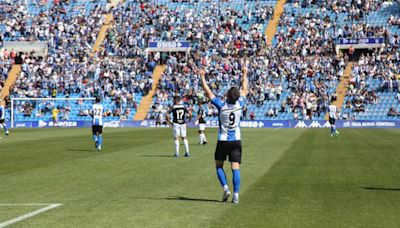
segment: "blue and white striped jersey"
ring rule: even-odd
[[[240,120],[242,115],[242,110],[245,105],[245,97],[241,96],[235,104],[229,104],[226,102],[224,102],[217,98],[214,98],[211,100],[212,104],[216,106],[219,112],[219,122],[218,141],[236,141],[241,140],[240,124]]]
[[[0,120],[4,120],[5,118],[5,110],[4,106],[0,105]]]
[[[333,105],[329,105],[329,117],[333,119],[336,119],[337,108],[336,106],[332,104]]]
[[[99,103],[97,103],[92,106],[92,114],[93,120],[92,125],[97,125],[102,126],[103,124],[103,105]]]

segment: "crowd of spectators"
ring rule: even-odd
[[[262,27],[265,23],[273,15],[272,6],[261,6],[248,13],[250,15],[244,15],[246,10],[238,11],[228,7],[221,11],[216,7],[215,2],[210,5],[205,5],[200,12],[194,8],[187,8],[181,7],[171,8],[165,5],[142,4],[127,4],[126,6],[115,9],[113,13],[114,17],[114,24],[104,43],[107,51],[112,55],[127,57],[141,56],[149,41],[159,40],[166,41],[172,41],[185,40],[192,42],[192,50],[203,53],[208,52],[222,54],[224,58],[229,55],[250,55],[254,54],[256,49],[263,48],[259,45],[259,41],[262,37]],[[242,26],[247,24],[251,25],[248,30],[243,29]],[[248,8],[245,3],[244,8]]]
[[[354,112],[366,112],[366,106],[370,104],[376,105],[379,101],[378,92],[399,92],[400,80],[398,76],[400,73],[400,55],[398,53],[390,53],[384,57],[380,51],[376,51],[371,54],[362,55],[356,64],[353,65],[351,76],[346,95],[347,99],[345,106],[346,109],[350,109]]]
[[[389,110],[387,115],[391,117],[395,117],[400,116],[400,112],[399,112],[393,107],[392,106]]]
[[[5,30],[0,36],[1,40],[23,40],[36,41],[45,40],[49,42],[49,56],[37,57],[24,52],[22,71],[10,95],[14,97],[91,97],[99,95],[113,106],[107,107],[108,115],[126,120],[137,106],[135,94],[147,95],[153,83],[151,75],[156,63],[167,63],[167,68],[153,97],[153,104],[147,118],[156,119],[165,114],[174,95],[180,95],[185,103],[193,110],[206,100],[198,79],[197,69],[206,66],[208,82],[215,93],[222,98],[228,87],[239,84],[242,66],[247,63],[249,70],[250,91],[248,98],[249,119],[255,118],[254,110],[272,102],[279,105],[269,106],[264,115],[270,117],[278,117],[283,113],[293,114],[293,119],[311,119],[324,116],[330,101],[337,98],[336,87],[350,58],[345,54],[336,55],[335,49],[336,38],[385,37],[388,47],[384,53],[378,52],[368,55],[363,55],[353,69],[347,96],[352,98],[345,104],[357,112],[363,112],[365,104],[375,104],[379,99],[377,91],[399,91],[399,81],[395,78],[399,73],[399,36],[391,34],[385,26],[372,26],[358,21],[369,13],[391,3],[387,1],[362,0],[342,1],[331,0],[327,1],[287,1],[292,7],[315,6],[316,11],[303,13],[286,10],[279,21],[279,26],[272,46],[267,45],[268,38],[264,35],[264,27],[273,14],[273,7],[259,2],[243,2],[240,8],[223,5],[222,11],[214,2],[206,4],[195,3],[202,7],[186,7],[182,5],[127,2],[110,11],[114,18],[113,24],[106,37],[99,52],[93,56],[90,54],[104,19],[105,7],[99,4],[89,10],[83,6],[70,7],[75,1],[54,1],[52,7],[34,16],[21,4],[16,4],[12,1],[3,1],[0,24]],[[191,43],[191,53],[147,53],[145,50],[149,41],[172,41],[185,40]],[[28,116],[46,114],[50,108],[51,102],[43,103],[44,108],[27,101],[20,111]],[[0,86],[8,73],[13,51],[6,51],[8,57],[0,56]],[[329,17],[333,13],[348,13],[349,23],[339,23],[336,17]],[[371,77],[380,79],[379,88],[369,89],[366,82]],[[70,116],[69,103],[59,107],[63,116]],[[89,112],[82,101],[76,101],[83,106],[79,111],[79,116],[87,116]],[[206,104],[209,116],[217,116],[217,111],[212,105]],[[392,16],[388,22],[394,26],[399,20]]]
[[[388,20],[388,24],[391,26],[400,26],[400,17],[396,17],[392,15],[391,15]]]
[[[23,63],[21,72],[11,92],[11,97],[29,98],[36,97],[92,97],[98,95],[102,96],[107,103],[111,104],[109,112],[112,117],[129,118],[131,110],[137,108],[135,94],[146,95],[152,86],[151,74],[155,63],[149,59],[139,58],[133,59],[115,58],[109,57],[103,53],[94,56],[90,55],[101,26],[104,20],[105,5],[91,3],[95,5],[89,10],[83,5],[72,5],[77,1],[55,1],[50,9],[34,17],[25,10],[22,17],[12,13],[12,9],[24,7],[24,5],[17,6],[9,5],[11,14],[7,14],[6,23],[13,21],[17,24],[26,25],[28,19],[31,25],[36,25],[34,34],[26,32],[33,26],[24,27],[20,26],[13,26],[5,29],[11,31],[4,34],[4,39],[20,41],[24,40],[39,41],[43,38],[48,41],[49,54],[45,56],[39,56],[26,53],[22,55]],[[35,106],[37,113],[45,113],[30,102],[25,102],[23,113],[26,115],[32,113],[32,106]],[[88,112],[88,106],[82,103],[77,102],[81,116],[85,116]],[[66,107],[57,107],[62,111]],[[17,38],[16,34],[21,34]],[[7,71],[1,67],[2,71]],[[36,34],[45,34],[41,36]]]
[[[279,76],[284,83],[283,91],[287,92],[288,96],[280,101],[280,108],[276,107],[270,107],[266,114],[268,116],[277,116],[279,112],[293,113],[293,119],[312,119],[316,116],[322,117],[327,109],[330,100],[335,100],[337,96],[334,89],[343,74],[344,68],[347,63],[348,59],[346,55],[342,55],[336,56],[334,48],[333,23],[325,18],[324,14],[314,13],[293,13],[286,10],[279,20],[279,26],[276,34],[273,48],[268,51],[267,56],[269,63],[268,69],[272,69],[272,75],[267,75],[266,79]],[[258,76],[261,80],[259,84],[266,87],[264,91],[272,91],[273,95],[275,91],[274,86],[280,92],[282,89],[282,84],[273,85],[271,90],[270,84]],[[265,95],[259,95],[260,99],[259,103],[265,98],[269,97],[271,93],[265,93]],[[322,11],[327,10],[322,6]]]
[[[240,15],[244,12],[238,12],[230,8],[220,12],[212,7],[207,7],[200,12],[193,9],[179,9],[172,10],[167,7],[162,6],[155,9],[151,7],[140,9],[146,14],[150,14],[146,11],[159,12],[163,12],[162,15],[168,15],[165,17],[158,17],[157,26],[153,31],[153,37],[157,37],[162,40],[187,40],[191,42],[192,46],[191,54],[170,54],[166,56],[167,62],[167,69],[161,78],[159,86],[155,93],[154,104],[148,115],[148,119],[155,119],[160,112],[164,114],[167,109],[172,96],[179,95],[183,97],[184,102],[188,104],[191,108],[200,101],[204,102],[204,95],[202,91],[199,87],[199,82],[196,71],[198,67],[207,66],[208,79],[211,86],[218,95],[222,96],[227,86],[231,85],[238,84],[240,74],[244,59],[250,57],[253,64],[257,61],[264,63],[266,59],[265,54],[266,46],[266,36],[262,33],[261,26],[257,23],[253,25],[247,30],[242,27],[248,21],[243,21]],[[209,106],[208,114],[214,115],[218,112]],[[155,59],[164,58],[162,56]],[[258,21],[257,16],[255,20]]]
[[[307,7],[314,6],[323,7],[333,12],[338,13],[348,13],[352,17],[360,18],[364,15],[390,5],[394,4],[396,2],[400,2],[397,0],[303,0],[287,0],[287,3],[293,4],[293,6],[306,8]]]
[[[351,20],[359,19],[371,12],[379,9],[390,3],[379,1],[333,1],[323,4],[319,1],[312,1],[319,6],[316,13],[296,14],[286,10],[281,18],[273,47],[257,53],[257,57],[251,58],[251,65],[249,69],[251,85],[248,100],[248,106],[262,107],[264,103],[273,100],[281,102],[280,108],[271,106],[266,112],[264,116],[275,117],[281,113],[293,113],[293,119],[312,119],[316,116],[324,116],[330,101],[337,99],[336,88],[338,82],[343,75],[344,68],[349,60],[346,54],[336,56],[334,48],[337,38],[351,38],[384,37],[389,46],[388,51],[395,51],[399,42],[397,35],[391,35],[388,29],[382,26],[372,26],[362,23],[340,24],[328,17],[329,13],[333,11],[337,13],[343,12],[348,13]],[[156,93],[154,105],[147,118],[154,118],[168,106],[171,96],[176,94],[183,95],[185,102],[191,107],[204,97],[201,90],[196,87],[198,80],[194,71],[200,59],[200,63],[207,62],[207,57],[199,58],[194,54],[189,61],[183,60],[179,63],[179,58],[171,58],[168,63],[167,71],[162,78],[159,89]],[[240,73],[240,61],[230,53],[226,55],[222,52],[220,60],[209,57],[212,63],[208,76],[211,86],[218,95],[223,96],[224,87],[237,84]],[[357,88],[350,90],[355,99],[349,104],[357,111],[363,111],[365,103],[375,104],[378,99],[376,92]],[[387,77],[382,80],[381,90],[393,89],[395,92],[397,81],[392,77]],[[216,111],[209,107],[209,115],[213,116]],[[288,94],[285,98],[281,98],[282,90]],[[204,56],[204,50],[200,50],[199,56]],[[250,112],[250,118],[254,117],[254,113]],[[220,68],[214,72],[215,66]]]

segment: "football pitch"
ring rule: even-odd
[[[189,129],[191,157],[173,158],[174,146],[171,129],[105,129],[103,151],[95,152],[90,129],[17,129],[9,137],[0,138],[0,224],[10,221],[10,227],[400,227],[400,131],[380,129],[342,129],[338,139],[330,138],[328,129],[242,129],[243,145],[242,184],[239,204],[221,203],[222,191],[216,176],[213,159],[216,141],[216,129],[207,129],[208,145],[198,145],[197,129]],[[231,189],[231,173],[227,166],[226,171]],[[181,144],[181,156],[184,148]]]

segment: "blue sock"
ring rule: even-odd
[[[224,168],[219,167],[221,168],[216,168],[218,178],[222,186],[223,187],[227,185],[227,182],[225,173],[223,169]]]
[[[93,135],[93,140],[96,142],[98,139],[97,135]]]
[[[240,187],[241,178],[240,177],[240,169],[234,169],[233,171],[232,169],[233,175],[233,183],[234,193],[239,193]]]
[[[5,133],[7,132],[7,128],[5,124],[3,124],[3,128]]]
[[[331,126],[331,133],[332,135],[334,131],[334,127],[332,126]]]
[[[98,138],[98,145],[101,146],[102,146],[102,140],[103,142],[102,137],[102,135],[99,135]]]

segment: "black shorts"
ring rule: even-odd
[[[335,119],[330,117],[329,118],[329,123],[332,125],[336,124],[335,123]]]
[[[100,134],[102,134],[103,128],[103,126],[99,125],[93,125],[92,127],[92,131],[93,135]]]
[[[1,124],[5,123],[5,119],[0,119],[0,124]]]
[[[215,153],[215,160],[221,161],[225,161],[227,156],[229,157],[229,161],[232,162],[236,162],[241,163],[242,151],[242,147],[240,139],[239,141],[218,141]]]

